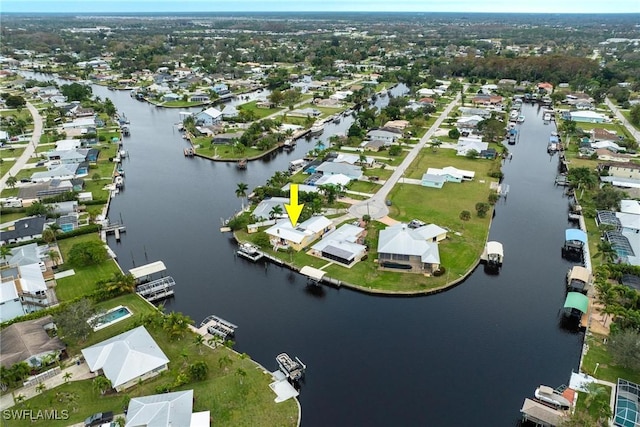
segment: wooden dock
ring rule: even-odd
[[[107,226],[101,229],[100,234],[101,232],[101,238],[105,243],[107,240],[107,234],[115,234],[116,241],[120,241],[120,234],[126,232],[126,227],[119,223],[115,223]]]

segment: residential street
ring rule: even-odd
[[[620,111],[618,107],[612,102],[611,102],[609,98],[605,98],[605,103],[611,110],[614,114],[616,118],[618,118],[621,122],[627,129],[629,133],[633,136],[638,143],[640,143],[640,133],[625,117]]]
[[[34,130],[31,139],[21,156],[17,159],[15,163],[0,179],[0,192],[6,188],[6,180],[11,176],[15,176],[25,165],[30,157],[34,154],[41,137],[43,129],[43,119],[39,112],[31,103],[27,102],[27,107],[32,116],[34,123]]]

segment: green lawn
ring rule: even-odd
[[[606,346],[603,342],[604,337],[596,335],[591,335],[586,337],[586,342],[588,346],[588,350],[583,358],[582,365],[582,370],[590,375],[592,375],[599,379],[615,383],[617,383],[618,378],[622,378],[636,383],[640,383],[640,372],[618,366],[613,363],[612,357],[607,351]],[[598,362],[598,368],[594,375],[596,364]]]
[[[103,396],[93,389],[91,380],[71,382],[51,390],[44,391],[41,395],[17,405],[12,409],[67,409],[70,414],[69,420],[61,421],[16,422],[11,425],[20,426],[42,425],[61,426],[79,422],[94,412],[111,411],[122,413],[127,398],[155,394],[158,387],[173,384],[178,374],[190,363],[204,361],[210,369],[205,380],[188,383],[172,390],[194,390],[194,411],[210,410],[214,425],[235,426],[296,426],[299,408],[293,399],[277,405],[274,401],[275,395],[268,386],[272,378],[249,359],[224,347],[214,349],[194,344],[194,333],[188,332],[181,338],[173,339],[159,327],[147,326],[148,330],[170,360],[169,370],[122,393],[111,393]],[[105,309],[125,304],[136,315],[92,334],[82,345],[68,346],[70,354],[76,354],[81,349],[123,332],[137,325],[140,313],[153,313],[153,308],[136,295],[128,295],[100,304]],[[63,397],[63,392],[74,396],[71,402]],[[219,361],[226,357],[230,359],[230,364],[224,364]]]
[[[0,222],[4,223],[8,222],[15,221],[26,216],[26,213],[22,212],[19,212],[15,213],[11,213],[5,214],[4,212],[1,216]]]
[[[70,249],[75,245],[79,243],[91,241],[101,241],[97,234],[87,234],[57,241],[62,255],[62,259],[66,262],[60,265],[59,271],[63,271],[71,268],[75,271],[75,275],[56,280],[56,295],[61,302],[92,293],[96,290],[96,283],[100,280],[111,277],[114,273],[120,271],[114,260],[108,260],[98,265],[76,267],[66,263]]]
[[[300,106],[295,109],[299,110],[309,108],[318,110],[322,113],[319,118],[323,118],[334,114],[338,112],[343,111],[343,108],[335,108],[318,106],[314,104],[310,103],[308,103]]]
[[[622,114],[636,130],[640,131],[640,127],[632,123],[629,110],[620,110]]]
[[[18,146],[14,148],[6,148],[0,149],[0,159],[4,160],[8,158],[19,158],[25,150],[26,146]],[[3,163],[3,170],[5,165]]]
[[[245,147],[244,151],[241,152],[230,145],[226,144],[210,144],[210,138],[206,137],[206,142],[204,141],[196,151],[199,154],[213,158],[216,156],[221,159],[233,159],[252,158],[264,154],[264,150],[260,150],[250,147]],[[195,139],[200,141],[200,138]]]
[[[348,190],[365,193],[369,193],[373,194],[377,192],[381,187],[381,185],[374,182],[358,181],[353,181],[347,185]]]
[[[203,105],[205,104],[201,102],[193,102],[187,101],[177,100],[175,101],[169,101],[163,102],[156,104],[165,107],[193,107]]]
[[[4,198],[5,197],[15,197],[18,195],[19,191],[19,189],[17,188],[12,188],[6,187],[0,194],[0,196]]]
[[[259,120],[273,114],[281,111],[285,109],[284,107],[270,108],[261,108],[257,107],[257,101],[252,101],[247,103],[241,104],[237,107],[238,110],[242,110],[249,111],[253,112],[255,119]]]

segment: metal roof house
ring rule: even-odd
[[[422,236],[413,229],[409,228],[406,224],[397,224],[380,231],[378,243],[379,264],[379,268],[395,271],[404,271],[414,273],[431,274],[438,270],[440,266],[440,261],[438,245],[437,243],[425,240]]]
[[[345,265],[351,265],[360,260],[365,256],[368,248],[362,244],[366,229],[350,224],[345,224],[338,228],[323,236],[323,238],[311,247],[312,253],[317,256],[328,259],[333,260]]]
[[[207,126],[216,124],[222,121],[222,112],[213,107],[211,107],[198,113],[194,116],[196,123]]]
[[[269,236],[274,249],[290,247],[297,251],[302,250],[314,241],[334,229],[332,221],[323,216],[315,216],[293,227],[289,219],[281,220],[265,231]]]
[[[137,397],[130,400],[126,416],[125,427],[170,427],[174,426],[195,427],[210,427],[210,411],[205,411],[194,413],[192,412],[194,399],[193,390],[185,390],[176,392]]]
[[[363,174],[361,167],[353,165],[346,163],[328,162],[324,162],[315,168],[315,172],[321,173],[323,175],[329,175],[342,174],[348,176],[351,180],[356,180],[361,178]]]
[[[168,369],[169,360],[147,331],[143,325],[89,347],[81,350],[91,372],[103,373],[111,382],[113,387],[118,391],[122,391],[134,385],[139,381],[156,376],[161,372]]]
[[[278,216],[282,218],[286,217],[286,210],[283,204],[289,204],[289,198],[281,197],[273,197],[271,198],[262,200],[256,207],[253,211],[252,214],[255,218],[267,220],[271,218],[271,214],[272,209],[276,206],[280,206],[282,214]]]

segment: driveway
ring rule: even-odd
[[[605,98],[605,103],[611,110],[614,114],[626,128],[630,134],[634,137],[637,142],[640,143],[640,133],[626,118],[619,109],[609,98]]]

